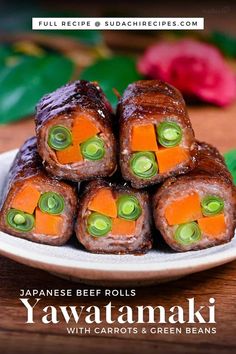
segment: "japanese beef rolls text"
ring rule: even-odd
[[[197,146],[195,141],[194,134],[186,109],[184,99],[178,90],[164,82],[157,80],[142,80],[129,85],[119,103],[118,110],[120,129],[120,165],[122,174],[125,179],[131,182],[132,186],[136,188],[140,188],[161,182],[170,176],[185,173],[194,168],[196,161]]]
[[[87,250],[95,253],[126,254],[142,254],[147,252],[152,247],[151,224],[151,219],[149,205],[149,195],[145,192],[139,192],[124,185],[108,183],[104,181],[93,181],[87,185],[83,194],[80,199],[77,222],[75,229],[78,240],[80,241]]]
[[[19,151],[10,169],[6,186],[2,202],[2,206],[0,214],[0,230],[15,236],[37,242],[52,245],[62,245],[69,239],[73,232],[74,222],[77,204],[77,198],[75,188],[68,184],[48,177],[44,171],[41,160],[37,152],[36,138],[29,138]]]
[[[84,81],[77,81],[73,83],[68,84],[49,94],[43,97],[37,106],[37,112],[35,121],[36,125],[36,132],[38,143],[38,151],[44,162],[45,168],[52,174],[58,177],[75,181],[85,180],[100,177],[111,176],[116,168],[116,144],[112,129],[112,110],[100,87],[95,83]]]
[[[236,223],[235,207],[236,205],[236,192],[232,182],[231,176],[226,167],[223,158],[215,148],[205,143],[199,143],[199,161],[197,166],[193,171],[186,175],[175,178],[169,178],[157,192],[154,196],[153,201],[154,218],[156,226],[169,246],[177,251],[197,250],[229,242],[233,236]]]

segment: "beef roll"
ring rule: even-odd
[[[35,118],[38,149],[40,155],[48,172],[59,178],[68,179],[74,181],[78,181],[90,179],[98,177],[103,177],[112,175],[116,168],[116,144],[112,129],[112,110],[101,89],[97,84],[85,81],[77,81],[66,85],[43,97],[37,106],[36,118]]]
[[[153,213],[156,226],[160,231],[167,244],[173,249],[177,251],[185,251],[202,249],[229,242],[233,237],[236,224],[236,193],[231,176],[225,165],[223,158],[215,148],[205,143],[199,143],[198,147],[199,153],[199,159],[198,164],[195,169],[185,176],[172,177],[168,179],[156,193],[153,199]]]
[[[37,152],[36,138],[34,137],[26,141],[19,151],[10,169],[6,183],[3,198],[1,202],[0,221],[0,230],[15,236],[37,242],[52,245],[63,245],[72,235],[77,204],[76,189],[67,183],[50,178],[44,171],[41,160]]]
[[[151,222],[150,212],[149,197],[147,193],[134,190],[124,185],[105,182],[105,181],[98,180],[89,183],[86,187],[80,200],[78,215],[75,231],[78,239],[87,250],[94,253],[123,254],[145,254],[152,246],[152,239],[150,226]]]
[[[196,163],[197,146],[195,141],[194,134],[186,109],[185,103],[181,94],[178,90],[164,82],[157,80],[142,80],[129,85],[119,103],[118,108],[118,112],[120,128],[120,164],[123,177],[131,183],[133,187],[140,188],[161,182],[168,177],[188,172],[193,169]]]

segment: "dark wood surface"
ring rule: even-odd
[[[35,318],[36,324],[25,324],[26,315],[25,310],[19,299],[19,292],[21,288],[28,289],[73,289],[82,288],[87,289],[91,287],[63,280],[45,272],[18,264],[0,256],[0,352],[5,354],[30,353],[95,353],[140,353],[138,352],[175,354],[182,353],[204,353],[213,354],[234,352],[236,348],[236,282],[236,261],[214,269],[189,276],[173,282],[156,286],[136,289],[137,293],[136,297],[111,297],[112,304],[116,306],[129,305],[133,307],[137,305],[162,305],[168,308],[174,305],[181,305],[186,309],[186,298],[194,297],[197,305],[206,305],[210,297],[215,297],[216,303],[217,334],[213,335],[205,334],[173,334],[169,335],[165,334],[152,335],[148,334],[130,335],[112,334],[92,335],[67,335],[65,322],[61,322],[56,325],[46,325],[41,323],[42,310],[45,305],[95,305],[102,306],[111,300],[103,297],[95,298],[89,297],[75,298],[51,298],[43,299],[37,308]],[[190,115],[198,138],[208,141],[218,146],[222,153],[236,146],[236,135],[234,130],[236,111],[236,105],[224,110],[211,107],[207,108],[200,107],[190,108]],[[18,147],[25,139],[33,133],[33,121],[29,119],[22,122],[0,127],[0,152]],[[187,325],[182,325],[183,332]],[[145,325],[138,325],[139,329]]]

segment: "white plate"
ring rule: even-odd
[[[180,253],[175,253],[162,246],[160,250],[154,249],[144,256],[122,255],[98,255],[89,253],[83,250],[74,239],[66,245],[58,247],[38,244],[0,232],[0,253],[18,262],[37,268],[43,269],[69,279],[86,283],[101,285],[113,285],[125,286],[153,284],[167,281],[217,266],[231,261],[236,259],[236,238],[227,244],[199,251]],[[2,190],[3,182],[16,153],[16,149],[0,155],[0,190]]]

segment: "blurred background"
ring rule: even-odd
[[[236,1],[199,1],[195,2],[175,1],[123,1],[113,2],[89,0],[85,1],[58,1],[53,0],[29,1],[1,1],[0,16],[0,152],[17,147],[29,136],[34,133],[33,118],[36,104],[42,96],[71,80],[82,79],[96,81],[101,85],[115,109],[117,98],[114,92],[122,93],[129,83],[142,78],[162,79],[179,88],[184,95],[198,140],[205,140],[217,146],[222,153],[226,153],[226,160],[235,177],[236,172],[236,135],[234,127],[236,116],[236,28],[235,24],[236,8]],[[205,17],[205,31],[200,31],[50,31],[31,31],[31,17],[54,17],[60,17],[201,17]]]

